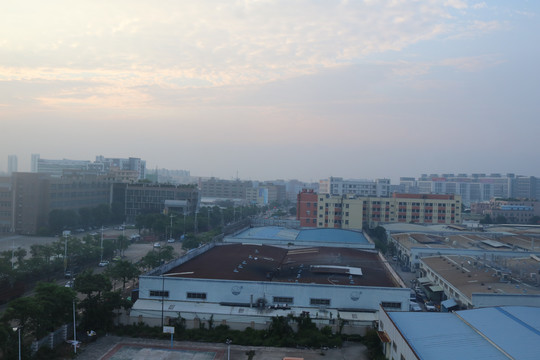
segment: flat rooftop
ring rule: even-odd
[[[436,248],[455,249],[509,251],[515,250],[528,251],[540,251],[540,238],[521,234],[511,234],[499,235],[479,233],[477,234],[466,233],[448,234],[445,236],[433,234],[419,233],[398,233],[392,235],[401,245],[410,250],[412,248]]]
[[[521,294],[540,295],[540,288],[531,286],[513,284],[506,281],[502,281],[500,276],[495,269],[485,266],[479,261],[473,257],[463,256],[436,256],[422,258],[422,262],[436,273],[462,292],[466,296],[470,299],[473,293],[517,294]]]
[[[367,246],[372,245],[362,232],[349,230],[337,229],[304,229],[300,230],[274,226],[266,226],[264,227],[253,227],[233,236],[227,237],[236,241],[241,240],[246,240],[255,241],[259,240],[262,242],[274,241],[277,243],[293,243],[296,245],[303,243],[310,243],[311,245],[324,244],[333,244],[338,247],[341,244],[347,244],[359,246]]]
[[[454,313],[446,313],[388,312],[388,315],[417,354],[420,359],[509,359],[537,359],[540,348],[540,308],[534,307],[492,307],[488,308],[458,311]]]
[[[281,282],[343,285],[358,286],[391,287],[400,287],[394,279],[376,252],[340,247],[311,247],[290,249],[265,245],[256,245],[232,243],[215,246],[204,253],[172,269],[167,273],[173,276],[187,278]],[[325,266],[323,271],[320,266]]]

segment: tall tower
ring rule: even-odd
[[[31,157],[31,172],[38,172],[38,164],[40,157],[40,155],[38,154],[32,154]]]
[[[16,155],[8,155],[8,175],[10,175],[13,173],[18,171],[18,159]]]

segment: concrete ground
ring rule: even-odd
[[[192,360],[227,360],[227,344],[184,342],[174,341],[172,349],[170,341],[144,339],[110,336],[105,336],[92,343],[83,345],[78,351],[77,360],[93,360],[97,359],[104,360],[148,359],[163,360],[171,359]],[[230,360],[237,360],[248,359],[247,351],[254,350],[255,354],[252,360],[281,360],[285,357],[298,357],[307,360],[368,360],[368,356],[364,354],[366,347],[357,343],[345,343],[343,347],[339,349],[319,350],[241,346],[232,344],[230,348]]]

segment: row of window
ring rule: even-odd
[[[273,296],[273,303],[280,304],[294,304],[294,297]],[[205,293],[191,292],[187,292],[186,297],[188,299],[194,299],[207,300],[207,294]],[[150,290],[150,296],[153,297],[165,298],[169,298],[169,291],[155,290]],[[321,305],[330,306],[330,299],[312,298],[310,300],[310,305]]]

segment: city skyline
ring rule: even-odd
[[[390,178],[393,183],[401,176],[416,177],[423,173],[509,173],[538,176],[536,154],[538,150],[540,77],[536,36],[540,31],[539,3],[494,1],[396,2],[251,2],[151,3],[146,1],[74,3],[62,0],[47,4],[37,1],[3,4],[0,16],[0,75],[0,122],[3,128],[0,146],[0,170],[7,170],[8,155],[18,155],[18,171],[30,171],[30,155],[37,152],[42,158],[94,160],[97,154],[114,157],[138,157],[147,161],[147,168],[188,169],[192,175],[248,179],[296,179],[313,182],[332,176],[347,178]]]

